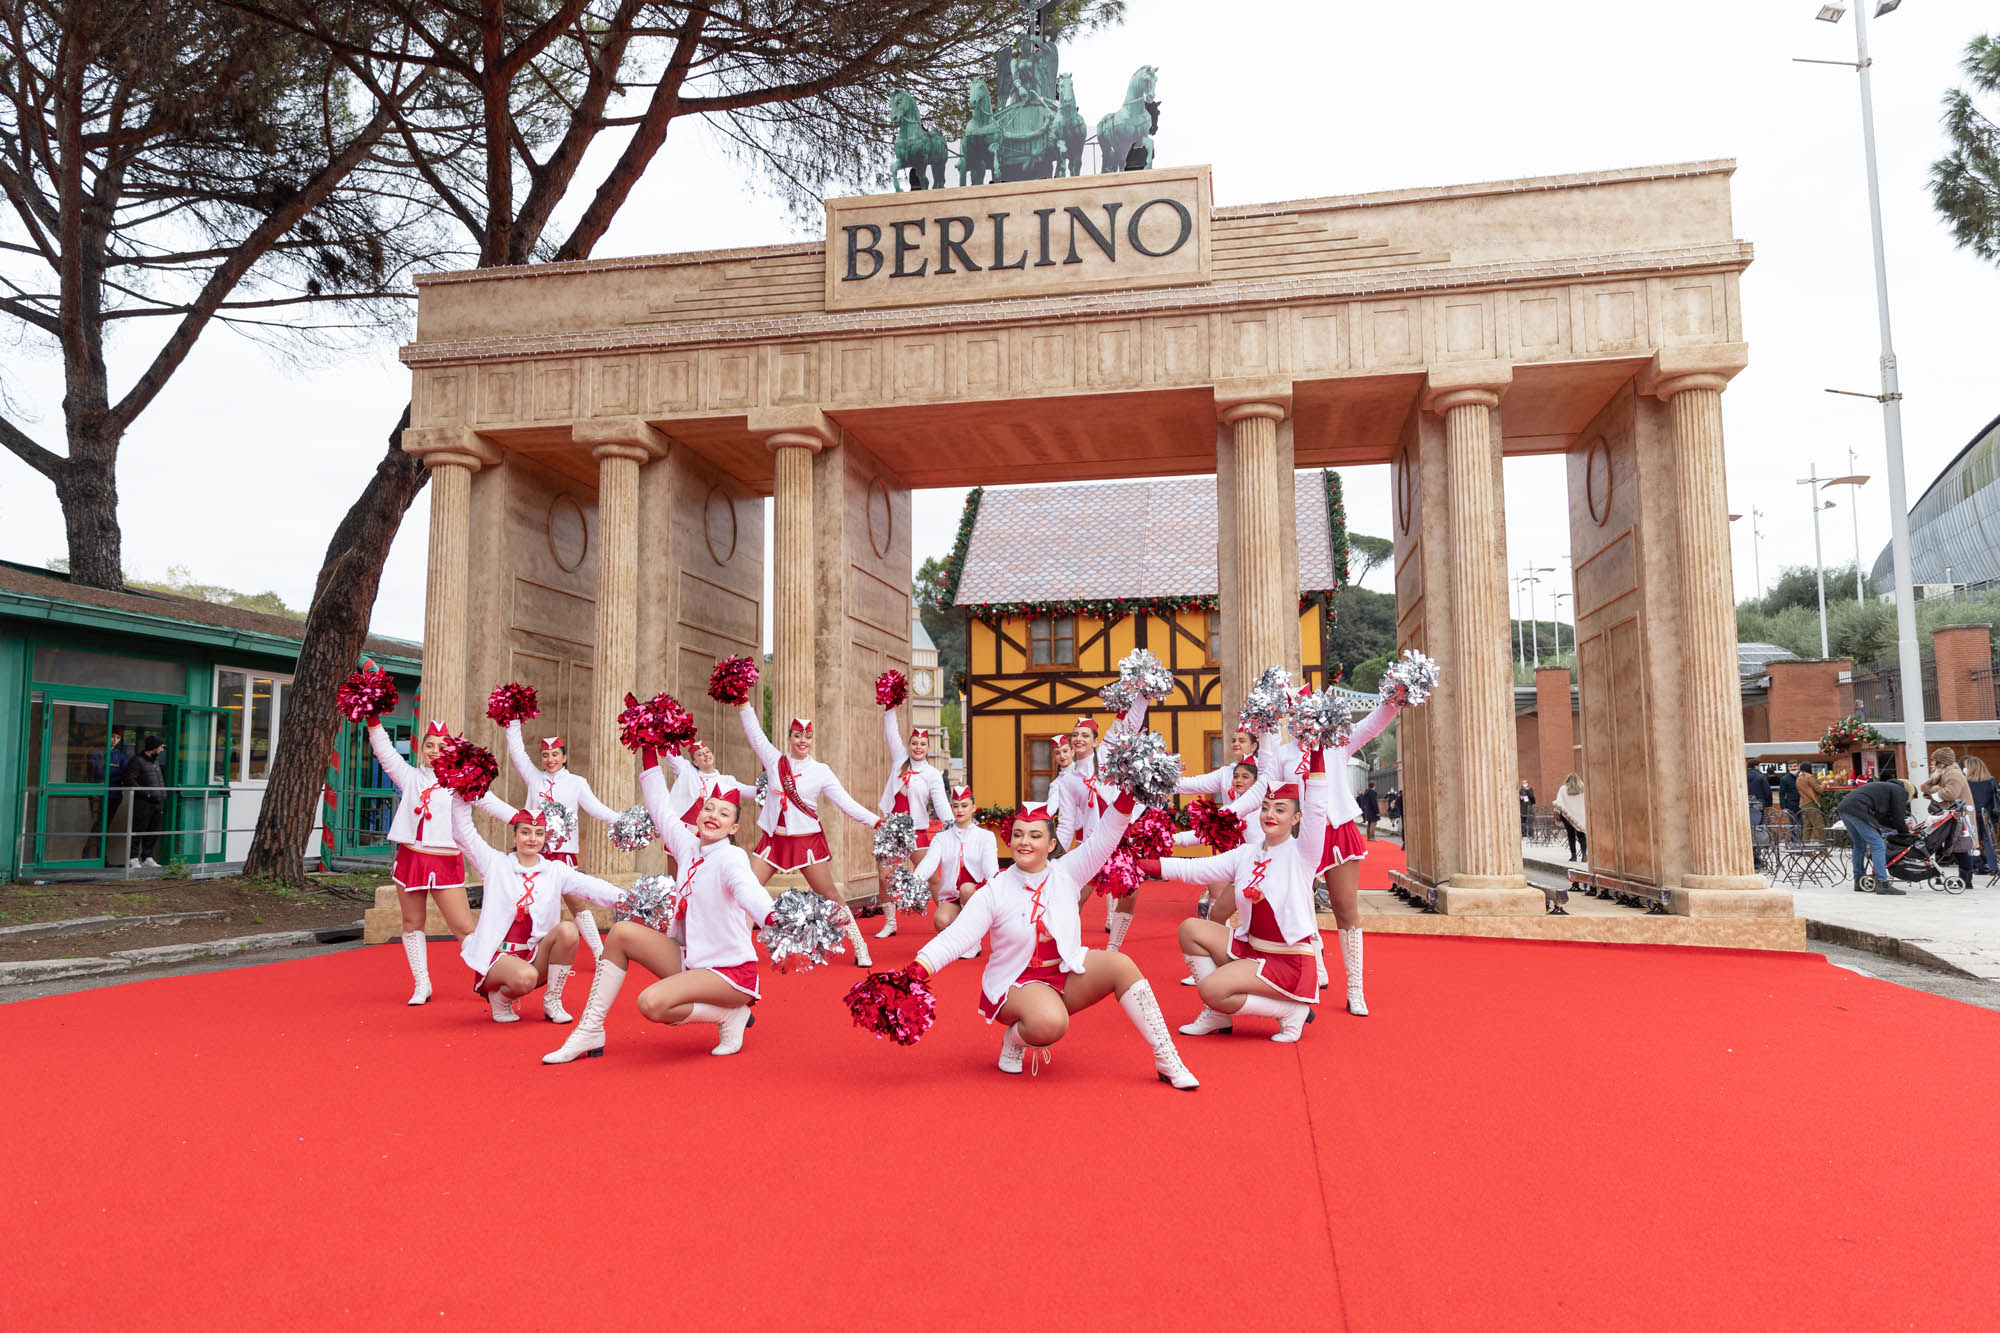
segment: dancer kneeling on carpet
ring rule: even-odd
[[[910,971],[929,979],[985,938],[991,952],[982,977],[979,1010],[989,1023],[997,1019],[1007,1024],[999,1059],[1002,1072],[1020,1074],[1026,1057],[1044,1059],[1048,1048],[1067,1033],[1071,1015],[1113,994],[1150,1047],[1159,1079],[1181,1090],[1199,1086],[1181,1061],[1150,985],[1128,955],[1082,947],[1080,906],[1089,882],[1115,850],[1136,806],[1130,793],[1118,793],[1086,841],[1058,862],[1049,860],[1055,845],[1055,820],[1044,806],[1026,806],[1016,813],[1010,843],[1014,865],[994,876],[961,910],[955,919],[920,951]]]
[[[770,786],[757,824],[763,835],[752,854],[751,867],[759,884],[765,884],[780,871],[799,871],[808,887],[843,910],[845,932],[857,967],[872,967],[865,940],[831,873],[831,854],[819,816],[820,802],[829,800],[848,817],[872,830],[881,822],[846,791],[828,765],[812,757],[814,738],[812,720],[794,717],[788,725],[788,752],[781,755],[766,736],[756,711],[746,703],[739,709],[745,735],[766,771]]]
[[[574,866],[578,864],[577,848],[580,844],[579,820],[586,814],[608,825],[616,822],[619,814],[597,798],[586,779],[568,768],[566,739],[561,735],[541,737],[539,769],[531,762],[523,741],[520,720],[513,720],[503,727],[510,759],[526,785],[525,810],[541,814],[551,803],[559,805],[569,814],[569,828],[551,827],[542,853],[545,858]],[[594,957],[602,957],[602,942],[595,919],[585,903],[578,898],[567,902],[582,939]]]
[[[936,830],[953,823],[943,772],[928,761],[931,738],[928,728],[913,727],[906,749],[899,732],[896,704],[888,704],[883,709],[884,734],[893,766],[878,807],[884,816],[896,813],[908,814],[915,823],[919,853],[929,845]],[[875,938],[888,938],[898,932],[897,904],[886,891],[893,865],[880,867],[885,923]],[[920,871],[919,875],[928,882],[928,876]]]
[[[760,990],[751,923],[769,919],[775,904],[754,873],[749,856],[732,841],[740,823],[741,788],[719,788],[706,799],[694,826],[685,825],[677,814],[655,750],[642,750],[641,798],[678,866],[675,938],[633,920],[618,921],[609,932],[582,1019],[562,1046],[544,1057],[544,1063],[559,1064],[603,1054],[605,1020],[629,969],[636,962],[660,979],[638,994],[638,1012],[650,1021],[666,1024],[715,1023],[719,1033],[711,1055],[728,1056],[740,1051]]]
[[[936,833],[914,873],[928,884],[932,876],[944,871],[933,918],[935,930],[943,931],[959,916],[965,902],[999,872],[996,835],[975,823],[976,808],[970,786],[954,789],[949,795],[953,823]],[[969,960],[980,955],[977,941],[961,957]]]
[[[408,1005],[422,1005],[431,997],[425,924],[429,902],[435,902],[446,926],[461,943],[473,932],[473,916],[467,900],[464,860],[451,835],[453,792],[439,781],[432,767],[451,738],[448,728],[434,721],[427,724],[414,765],[399,753],[376,717],[369,717],[366,730],[375,758],[400,795],[387,838],[396,848],[391,880],[397,885],[406,960],[414,981]],[[476,807],[504,822],[512,817],[513,809],[488,793]]]
[[[1200,1015],[1179,1032],[1194,1036],[1231,1032],[1236,1013],[1275,1019],[1280,1027],[1272,1041],[1297,1042],[1319,996],[1313,942],[1318,933],[1312,885],[1327,822],[1323,751],[1311,755],[1305,789],[1289,783],[1272,790],[1261,803],[1261,836],[1221,855],[1142,862],[1145,873],[1172,882],[1230,885],[1239,923],[1233,932],[1219,921],[1190,918],[1181,923],[1180,943],[1205,1005]]]
[[[560,920],[564,897],[616,906],[624,894],[615,886],[541,855],[547,827],[543,815],[507,809],[515,849],[509,854],[489,845],[474,831],[470,805],[453,796],[450,820],[456,844],[481,869],[484,903],[478,923],[462,945],[461,956],[475,975],[474,991],[489,996],[494,1022],[518,1022],[515,1002],[546,983],[542,1009],[549,1022],[568,1023],[573,1019],[562,1007],[561,996],[580,938],[574,924]]]

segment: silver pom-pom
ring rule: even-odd
[[[1127,655],[1119,664],[1120,678],[1132,691],[1156,704],[1173,693],[1176,683],[1173,674],[1149,650],[1140,648]]]
[[[892,875],[889,887],[889,896],[900,911],[920,912],[928,907],[931,895],[928,883],[907,866],[898,866]]]
[[[760,808],[766,803],[770,787],[770,777],[768,772],[760,772],[754,790],[754,796]]]
[[[631,807],[618,816],[611,825],[608,834],[610,841],[622,852],[635,852],[649,845],[657,835],[657,830],[644,804]]]
[[[873,855],[878,864],[890,864],[905,861],[916,849],[916,831],[912,817],[905,813],[894,813],[885,817],[875,829],[873,843]]]
[[[663,934],[668,933],[673,925],[683,896],[674,878],[666,875],[649,875],[637,879],[614,909],[614,921],[631,920]]]
[[[546,846],[563,847],[568,845],[576,830],[576,818],[571,808],[555,800],[544,800],[539,812],[545,822],[547,830]]]
[[[1117,732],[1107,736],[1098,749],[1100,774],[1110,782],[1132,794],[1137,801],[1147,806],[1166,807],[1174,804],[1182,771],[1181,758],[1165,749],[1165,743],[1158,733],[1145,729],[1137,733]]]
[[[824,963],[844,950],[845,932],[845,909],[816,893],[801,889],[788,889],[775,899],[772,915],[763,928],[763,939],[773,966],[781,971],[806,970]]]
[[[1122,677],[1108,683],[1100,689],[1100,697],[1106,709],[1121,716],[1137,701],[1138,693],[1132,683]]]
[[[1270,735],[1290,719],[1291,695],[1287,673],[1282,666],[1272,666],[1265,669],[1251,687],[1239,714],[1239,724],[1255,736]]]
[[[1417,707],[1424,703],[1437,686],[1439,679],[1438,663],[1420,651],[1411,649],[1384,669],[1379,690],[1384,700],[1399,708]]]
[[[1348,701],[1331,689],[1323,689],[1295,698],[1290,717],[1290,725],[1293,736],[1302,751],[1313,751],[1344,746],[1351,735],[1354,721]]]

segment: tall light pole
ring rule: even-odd
[[[1525,644],[1522,635],[1521,611],[1523,586],[1521,578],[1515,577],[1510,580],[1513,584],[1514,606],[1514,631],[1517,667],[1525,666],[1526,662]]]
[[[1832,501],[1821,501],[1819,491],[1821,481],[1816,474],[1816,464],[1807,479],[1799,479],[1794,483],[1810,487],[1809,496],[1812,506],[1815,547],[1815,567],[1818,589],[1821,659],[1830,657],[1827,622],[1824,573],[1819,516],[1822,510],[1833,507]]]
[[[1868,476],[1852,473],[1854,454],[1849,449],[1850,475],[1825,480],[1822,484],[1822,490],[1836,486],[1848,486],[1856,489],[1850,506],[1854,523],[1856,575],[1855,582],[1857,603],[1864,600],[1863,583],[1860,571],[1861,551],[1858,528],[1858,515],[1859,503],[1858,488],[1869,480]]]
[[[1559,658],[1562,653],[1560,629],[1561,623],[1561,604],[1567,600],[1573,600],[1573,593],[1558,591],[1553,596],[1555,607],[1554,613],[1556,622],[1556,654]],[[1574,649],[1575,637],[1575,632],[1573,627],[1572,636],[1572,646]]]
[[[1758,598],[1762,598],[1760,554],[1761,532],[1760,522],[1763,515],[1761,509],[1753,505],[1751,511],[1753,539],[1753,577]]]
[[[1887,477],[1891,512],[1891,547],[1898,634],[1898,652],[1907,763],[1911,777],[1921,779],[1927,771],[1928,759],[1909,546],[1908,515],[1900,413],[1901,391],[1892,338],[1872,103],[1865,3],[1856,7],[1857,56],[1851,66],[1858,74],[1880,340],[1880,392],[1872,396],[1882,405]],[[1830,3],[1822,5],[1817,17],[1836,24],[1845,12],[1844,4]],[[1883,0],[1875,9],[1876,18],[1893,11],[1901,0]],[[1849,64],[1843,61],[1810,61],[1814,63]]]
[[[1532,659],[1534,667],[1539,668],[1539,641],[1535,587],[1541,581],[1538,576],[1544,573],[1555,573],[1553,567],[1527,567],[1522,572],[1522,581],[1528,586],[1529,608],[1528,636],[1532,649]]]

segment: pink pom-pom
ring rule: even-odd
[[[1242,844],[1245,837],[1245,823],[1239,815],[1209,798],[1204,797],[1192,802],[1187,809],[1190,824],[1200,841],[1218,853],[1229,851]]]
[[[496,759],[490,751],[463,738],[451,738],[445,742],[443,749],[433,765],[433,771],[441,783],[469,802],[475,802],[487,794],[499,771]]]
[[[916,1044],[934,1023],[935,998],[926,980],[912,971],[871,973],[848,990],[844,999],[856,1025],[882,1038],[907,1046]]]
[[[377,667],[355,670],[336,690],[336,705],[340,713],[351,721],[359,723],[392,712],[398,702],[398,692],[392,676]]]
[[[731,707],[740,707],[748,702],[759,677],[757,665],[746,656],[730,656],[717,663],[712,673],[708,691],[711,698]]]
[[[875,685],[877,705],[885,708],[899,707],[908,696],[908,682],[903,673],[892,669],[884,672],[878,678]]]
[[[1128,895],[1145,881],[1146,877],[1137,857],[1123,845],[1114,850],[1092,882],[1107,897],[1120,898]]]
[[[1175,826],[1171,816],[1164,808],[1148,807],[1138,818],[1131,821],[1121,839],[1120,845],[1137,860],[1159,859],[1172,854]]]
[[[498,725],[505,726],[511,723],[530,720],[540,715],[537,696],[534,688],[515,682],[498,687],[490,694],[487,707],[487,716]]]
[[[628,693],[626,697],[626,707],[619,717],[622,744],[635,751],[645,748],[662,749],[677,753],[696,736],[694,719],[674,697],[664,691],[642,703]]]

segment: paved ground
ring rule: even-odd
[[[0,987],[0,1004],[166,977],[182,976],[287,961],[363,947],[356,942],[272,950],[219,958],[205,958],[171,966],[37,983]]]

